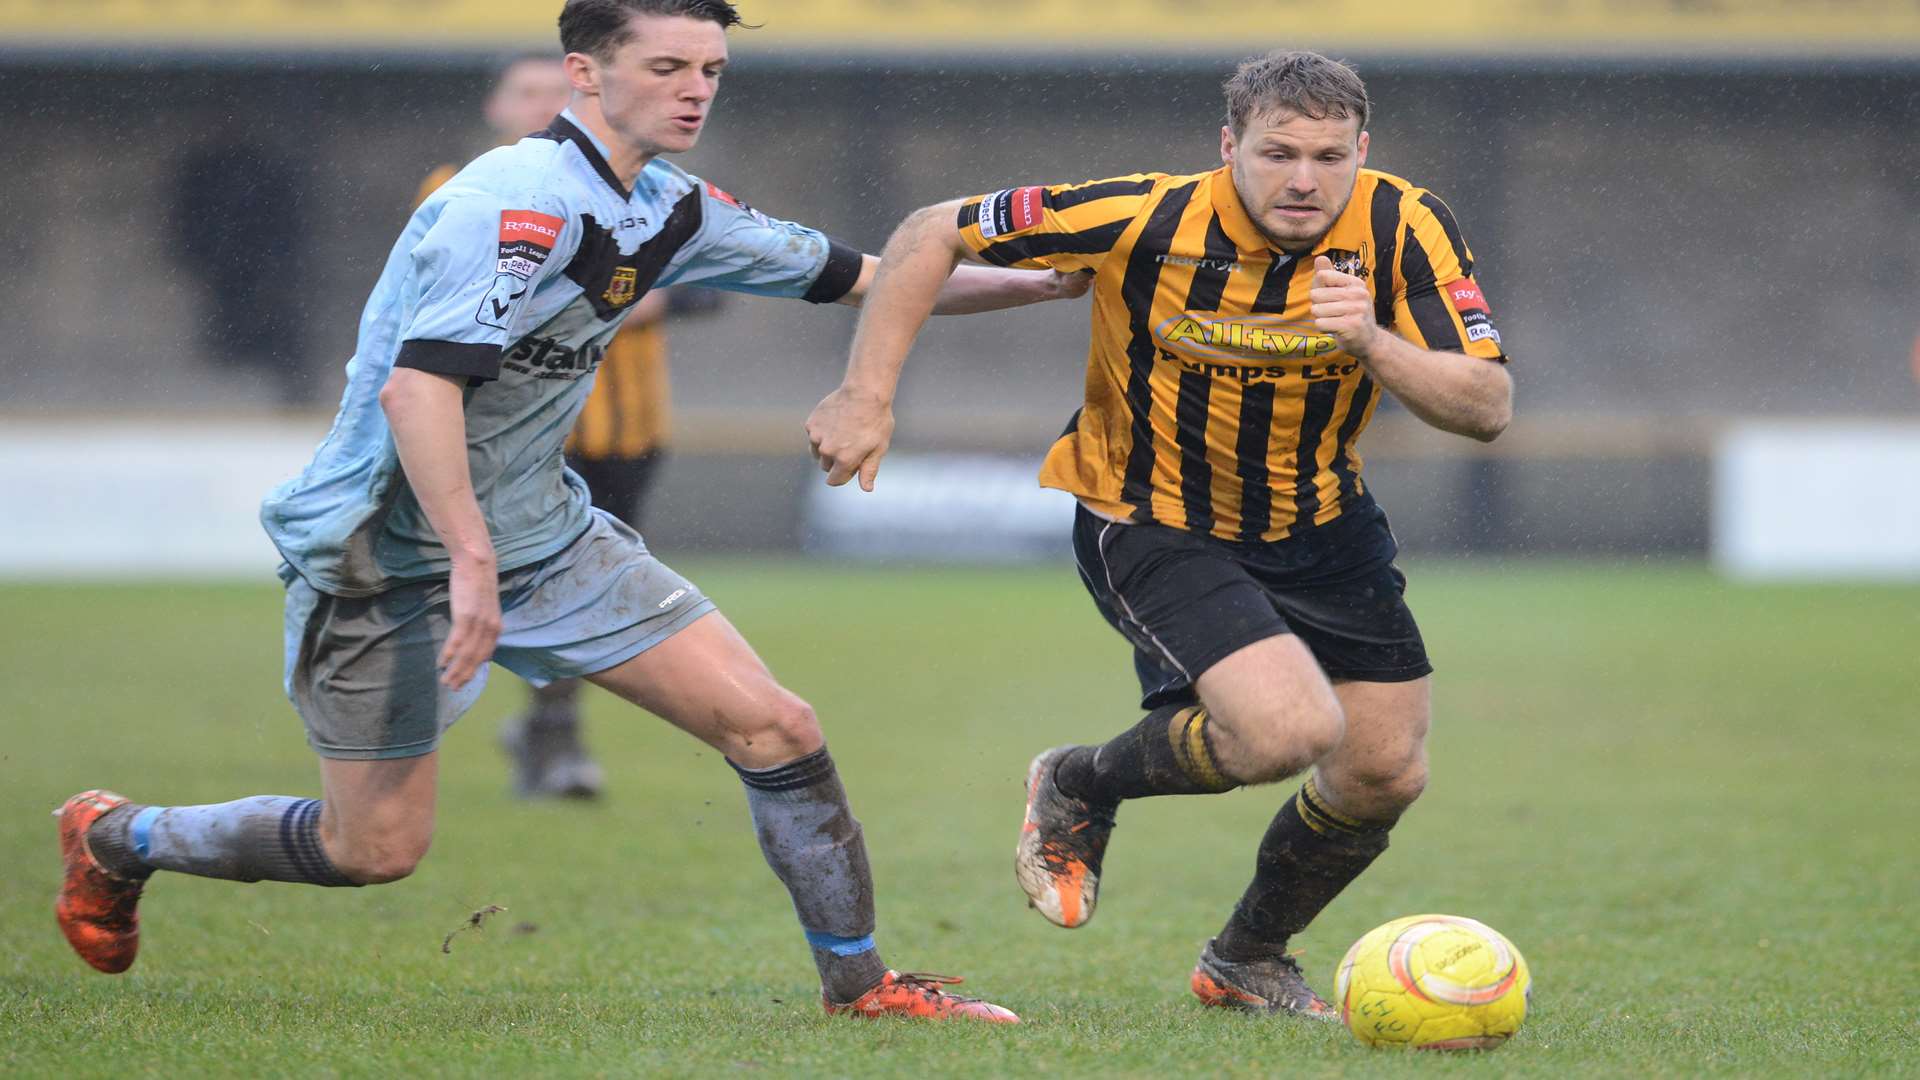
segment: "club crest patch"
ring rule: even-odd
[[[629,305],[637,298],[637,270],[632,267],[617,267],[614,271],[609,286],[602,297],[607,304],[617,308]]]
[[[1334,269],[1342,273],[1365,280],[1370,276],[1370,266],[1371,262],[1369,245],[1363,241],[1358,250],[1331,248],[1322,253],[1331,260]]]

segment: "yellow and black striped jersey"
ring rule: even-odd
[[[667,364],[667,337],[661,317],[643,321],[631,315],[608,345],[593,388],[565,445],[565,453],[593,459],[638,457],[664,446],[670,437],[671,419],[670,394]],[[421,183],[413,205],[417,206],[458,172],[458,166],[447,164],[435,168]]]
[[[1356,441],[1378,404],[1380,389],[1361,367],[1314,324],[1309,295],[1316,255],[1369,283],[1379,322],[1420,346],[1506,361],[1486,301],[1473,280],[1473,258],[1449,209],[1436,196],[1397,177],[1362,168],[1347,207],[1314,251],[1290,254],[1273,249],[1243,209],[1227,168],[1196,175],[1137,174],[1081,184],[1014,188],[966,201],[957,221],[965,242],[986,261],[1000,266],[1095,271],[1084,406],[1041,466],[1041,485],[1071,492],[1092,510],[1115,520],[1150,521],[1235,541],[1278,540],[1368,502]]]

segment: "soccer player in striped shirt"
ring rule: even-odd
[[[1497,437],[1511,418],[1511,384],[1499,335],[1457,222],[1441,199],[1407,180],[1367,168],[1369,96],[1354,70],[1317,54],[1292,51],[1246,62],[1227,83],[1220,168],[1197,174],[1144,173],[1081,184],[1026,186],[925,208],[897,229],[859,325],[845,382],[809,418],[809,433],[830,485],[856,477],[870,490],[892,431],[891,402],[902,364],[942,282],[961,260],[1095,275],[1085,401],[1042,464],[1041,483],[1078,496],[1074,541],[1080,574],[1101,614],[1132,643],[1146,717],[1101,745],[1055,747],[1032,760],[1015,874],[1036,909],[1061,927],[1082,926],[1095,911],[1103,857],[1120,803],[1140,797],[1215,793],[1310,772],[1259,843],[1254,880],[1191,974],[1191,988],[1206,1004],[1325,1017],[1333,1014],[1288,956],[1288,941],[1386,848],[1390,829],[1425,786],[1430,664],[1393,561],[1398,547],[1363,478],[1357,441],[1385,392],[1433,427],[1484,441]]]

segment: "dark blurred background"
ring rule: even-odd
[[[1421,39],[1431,5],[1373,5],[1412,21],[1374,37],[1383,14],[1324,16],[1316,6],[1117,3],[1110,22],[1076,37],[1073,5],[903,4],[766,2],[741,6],[766,29],[734,32],[735,58],[702,145],[679,163],[772,214],[808,223],[876,253],[900,218],[922,204],[1021,183],[1074,181],[1133,171],[1195,172],[1218,165],[1219,84],[1237,59],[1272,46],[1316,46],[1355,62],[1375,99],[1371,166],[1408,177],[1447,198],[1462,223],[1512,357],[1520,414],[1508,435],[1488,448],[1428,431],[1388,403],[1363,441],[1370,476],[1407,547],[1423,553],[1704,553],[1711,542],[1716,451],[1725,432],[1753,419],[1862,421],[1909,431],[1920,399],[1920,3],[1744,4],[1490,0],[1451,6],[1461,32]],[[150,41],[61,35],[47,4],[1,3],[0,106],[9,147],[0,161],[0,245],[11,257],[0,327],[0,432],[69,439],[136,420],[143,431],[233,426],[313,442],[325,431],[363,304],[424,173],[487,148],[477,109],[502,54],[551,40],[523,10],[440,49],[404,20],[461,16],[489,0],[441,0],[391,22],[341,0],[338,35],[312,29],[235,42],[232,27],[182,25]],[[744,298],[672,333],[676,437],[648,534],[662,550],[795,549],[806,543],[814,478],[799,428],[808,408],[838,381],[854,313]],[[1084,306],[1048,305],[999,316],[938,321],[921,340],[900,405],[899,453],[977,452],[1034,464],[1079,400],[1086,341]],[[980,12],[977,40],[946,30],[953,8]],[[247,10],[325,5],[249,0]]]

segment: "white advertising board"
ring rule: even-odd
[[[271,580],[279,558],[258,523],[258,506],[270,488],[300,471],[325,433],[306,420],[282,424],[223,420],[206,424],[126,422],[0,423],[0,576],[9,580],[179,577]]]
[[[809,553],[905,560],[996,562],[1051,558],[1071,559],[1071,532],[1075,499],[1066,493],[1037,486],[1038,461],[1000,456],[952,454],[921,455],[897,454],[885,458],[873,493],[860,490],[856,481],[838,489],[815,483],[808,488],[803,537]]]
[[[1712,556],[1716,568],[1732,577],[1749,580],[1920,580],[1920,423],[1816,422],[1749,422],[1728,428],[1717,446],[1713,483]]]

